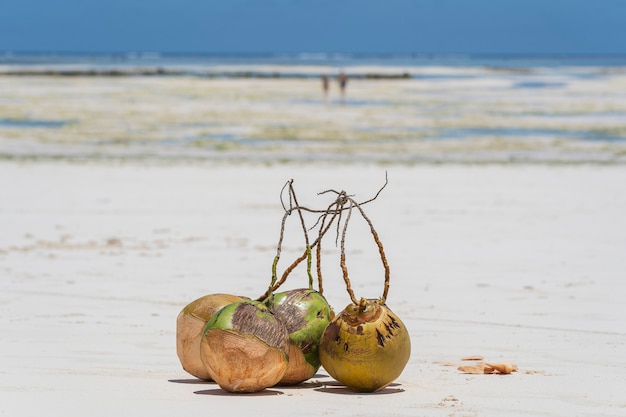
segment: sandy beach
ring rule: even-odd
[[[417,165],[310,163],[159,163],[103,161],[63,161],[5,158],[0,164],[0,274],[0,415],[14,416],[208,415],[345,416],[623,416],[626,412],[626,321],[625,293],[626,168],[622,165],[469,164]],[[175,353],[175,318],[184,305],[202,295],[219,291],[258,297],[267,288],[282,216],[279,193],[286,180],[293,179],[302,204],[324,207],[329,199],[316,193],[330,188],[347,190],[361,200],[371,197],[383,183],[386,170],[390,183],[367,211],[384,243],[392,273],[388,305],[408,326],[412,341],[412,356],[400,378],[378,394],[355,394],[340,386],[321,369],[312,379],[296,387],[273,387],[257,394],[235,395],[222,391],[216,384],[198,381],[182,370]],[[377,297],[382,291],[383,275],[373,242],[357,228],[346,248],[353,286],[358,296]],[[325,244],[324,293],[336,311],[349,303],[337,261],[338,248]],[[513,362],[519,371],[509,375],[467,375],[456,370],[462,357],[480,355],[490,362]],[[302,242],[288,234],[282,254],[283,266],[302,252]],[[306,286],[303,271],[286,282],[287,289]]]

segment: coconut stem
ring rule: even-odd
[[[289,275],[303,260],[307,259],[307,251],[306,251],[292,263],[284,272],[280,280],[274,280],[274,284],[261,296],[256,300],[262,301],[268,298],[269,294],[278,289],[286,280]],[[317,247],[321,242],[322,238],[330,228],[334,219],[337,215],[337,213],[334,213],[330,221],[322,231],[321,229],[319,237],[310,245],[311,249]],[[318,271],[318,282],[320,287],[318,292],[322,293],[321,272]],[[275,274],[275,266],[279,260],[275,258],[273,270]]]
[[[353,198],[342,191],[337,198],[338,213],[341,213],[346,202],[349,203],[348,212],[344,224],[341,236],[341,245],[340,264],[347,291],[353,303],[357,305],[356,298],[352,289],[345,260],[345,238],[350,217],[354,206],[358,209],[360,213],[369,226],[374,240],[377,245],[385,273],[384,276],[384,285],[383,294],[380,300],[384,305],[388,294],[390,283],[390,270],[382,243],[371,221],[362,208],[361,205],[375,200],[388,183],[387,173],[385,176],[385,184],[381,187],[373,198],[362,203],[356,202]]]
[[[341,236],[340,251],[340,266],[342,270],[343,274],[343,278],[345,282],[347,291],[353,304],[357,304],[356,298],[352,289],[347,267],[345,262],[346,258],[345,253],[345,240],[347,229],[348,224],[351,216],[352,211],[353,203],[352,199],[349,199],[349,206]]]
[[[287,217],[291,214],[288,210],[283,216],[281,224],[281,228],[279,240],[277,246],[277,252],[273,262],[271,271],[272,273],[271,279],[268,291],[264,294],[263,299],[265,299],[272,291],[277,279],[277,266],[280,258],[282,243],[284,236],[284,230]]]
[[[330,228],[333,222],[341,213],[341,208],[333,210],[333,207],[338,207],[337,203],[334,202],[330,205],[329,205],[324,214],[318,220],[318,222],[321,222],[319,228],[319,233],[318,237],[316,241],[317,245],[316,252],[316,269],[318,280],[318,292],[323,295],[323,283],[321,267],[321,248],[322,238],[325,234]],[[326,219],[330,213],[333,213],[327,226],[325,228]]]
[[[261,301],[270,300],[272,293],[278,289],[286,280],[290,273],[305,259],[307,259],[307,272],[309,279],[309,288],[312,289],[313,283],[313,277],[311,272],[312,264],[312,248],[321,243],[322,238],[328,230],[338,214],[331,209],[335,202],[325,210],[312,210],[299,205],[293,187],[293,179],[290,179],[283,187],[281,191],[281,203],[285,212],[282,219],[279,240],[277,246],[277,252],[273,262],[271,271],[272,273],[270,284],[268,290],[256,300]],[[306,248],[303,254],[294,261],[284,272],[279,281],[277,277],[277,266],[280,258],[284,236],[285,226],[287,217],[295,210],[298,211],[305,238]],[[308,234],[302,213],[302,210],[317,213],[324,213],[321,217],[325,220],[326,216],[332,212],[331,220],[325,228],[323,221],[321,225],[318,238],[311,244],[309,244]],[[318,281],[320,295],[322,292],[322,283],[321,272],[319,268],[319,250],[316,258],[318,265]],[[289,188],[289,206],[285,205],[282,196],[285,188]]]
[[[307,273],[309,281],[309,289],[313,289],[313,277],[311,273],[311,260],[312,262],[311,248],[309,243],[309,239],[307,230],[301,208],[298,202],[295,191],[293,187],[293,179],[289,181],[289,190],[295,204],[295,208],[297,211],[300,219],[305,241],[306,248],[307,262]]]
[[[317,239],[318,243],[316,250],[316,271],[318,279],[318,293],[323,294],[322,276],[321,267],[321,238]],[[321,234],[323,229],[324,223],[325,218],[324,218],[320,226],[320,236]]]
[[[383,265],[385,272],[384,288],[382,297],[381,299],[382,303],[385,303],[388,294],[390,281],[390,269],[384,250],[382,243],[379,238],[378,234],[375,229],[372,222],[365,213],[358,203],[355,203],[355,205],[360,212],[362,216],[368,224],[370,228],[371,233],[378,247],[379,252]]]
[[[307,262],[307,273],[309,280],[309,289],[313,290],[313,277],[311,273],[312,259],[312,253],[311,249],[309,245],[308,244],[306,248]]]
[[[370,228],[371,233],[378,247],[385,272],[384,290],[381,300],[384,304],[388,294],[390,278],[390,270],[381,241],[372,223],[365,213],[361,206],[377,199],[379,195],[388,184],[388,177],[385,171],[385,183],[377,192],[374,197],[360,203],[356,201],[344,191],[339,192],[331,189],[318,193],[319,195],[331,192],[337,194],[336,200],[324,210],[315,210],[300,206],[297,200],[293,186],[293,179],[289,180],[283,187],[281,191],[281,202],[285,211],[281,224],[280,236],[277,248],[277,252],[272,265],[272,278],[268,289],[258,300],[265,300],[270,298],[273,292],[277,290],[286,280],[289,275],[303,260],[307,258],[307,272],[309,280],[309,288],[312,289],[313,279],[311,272],[312,264],[312,249],[316,247],[316,259],[319,293],[323,294],[323,286],[321,268],[321,242],[323,237],[330,228],[333,222],[337,219],[337,227],[336,244],[341,234],[341,245],[340,264],[348,293],[354,304],[358,304],[351,285],[345,260],[345,239],[349,220],[354,206],[358,209]],[[305,239],[306,247],[305,252],[290,265],[284,272],[280,280],[277,279],[277,266],[280,258],[286,219],[294,210],[298,211]],[[321,220],[318,238],[310,245],[308,235],[302,211],[314,213],[323,213],[313,227],[314,229]],[[287,207],[282,198],[285,188],[289,188],[289,206]],[[341,217],[344,210],[348,212],[341,230]],[[326,225],[326,219],[331,214],[330,220]]]

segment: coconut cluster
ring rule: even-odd
[[[211,294],[194,301],[185,307],[180,313],[177,320],[177,353],[184,370],[201,379],[213,380],[223,389],[230,392],[256,392],[275,385],[296,385],[312,377],[320,367],[319,344],[324,331],[334,316],[331,307],[320,293],[311,289],[297,289],[273,294],[263,302],[226,294]]]
[[[324,297],[317,291],[310,289],[297,289],[274,294],[263,302],[228,294],[213,294],[202,297],[188,304],[180,313],[177,320],[177,353],[184,370],[201,379],[214,381],[227,392],[255,392],[277,385],[296,385],[313,377],[321,366],[334,378],[356,392],[373,392],[385,387],[399,376],[409,359],[411,348],[409,335],[403,322],[385,303],[377,299],[362,300],[357,304],[350,304],[336,316]]]
[[[325,192],[336,194],[336,199],[327,209],[315,210],[299,206],[291,179],[282,190],[289,189],[289,204],[282,200],[284,213],[277,253],[272,266],[272,279],[267,292],[257,300],[226,294],[211,294],[194,301],[183,309],[177,318],[177,352],[184,370],[199,378],[214,381],[223,389],[230,392],[255,392],[277,385],[295,385],[312,378],[321,366],[335,379],[357,392],[371,392],[383,389],[399,376],[408,362],[411,350],[409,333],[404,324],[386,304],[389,287],[390,271],[378,234],[361,206],[374,200],[386,185],[371,199],[359,204],[345,191],[329,190]],[[377,299],[357,299],[352,291],[345,257],[345,235],[354,208],[367,223],[378,249],[385,272],[383,295]],[[337,238],[341,235],[340,266],[351,302],[337,317],[322,294],[322,281],[320,264],[322,239],[335,220],[337,227]],[[297,211],[300,219],[307,251],[287,269],[278,283],[276,269],[280,255],[285,223],[289,215]],[[295,267],[306,258],[309,287],[282,292],[275,292]],[[309,242],[303,211],[315,214],[317,218],[318,237],[313,243]],[[312,250],[315,246],[319,292],[314,290],[311,272]]]

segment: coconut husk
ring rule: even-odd
[[[190,303],[179,313],[176,323],[176,345],[177,355],[184,370],[197,378],[205,380],[211,380],[210,375],[201,360],[200,355],[200,344],[203,330],[208,320],[221,308],[231,303],[243,300],[245,297],[228,294],[210,294],[199,298]]]
[[[288,353],[289,361],[285,374],[279,382],[278,385],[296,385],[309,379],[314,376],[316,369],[306,361],[306,359],[301,349],[293,343],[290,343]]]
[[[208,330],[202,340],[200,347],[202,361],[206,367],[213,380],[223,389],[229,392],[257,392],[277,384],[285,374],[288,364],[288,359],[284,350],[270,346],[252,334],[240,334],[231,330],[213,328]]]

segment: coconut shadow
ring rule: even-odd
[[[373,392],[358,392],[351,389],[340,383],[336,382],[332,382],[328,383],[324,383],[322,387],[314,389],[315,391],[334,394],[349,395],[379,395],[396,394],[406,391],[402,388],[393,388],[396,387],[401,386],[401,384],[395,383],[390,384],[386,387],[377,391]]]
[[[213,381],[205,380],[194,378],[190,378],[186,379],[171,379],[167,381],[172,383],[187,384],[202,384],[200,385],[207,384],[215,384],[215,382]]]
[[[244,397],[249,397],[272,396],[283,395],[284,393],[280,391],[269,389],[265,389],[261,391],[257,392],[247,393],[243,392],[239,393],[232,393],[224,390],[220,388],[210,389],[206,390],[194,391],[194,394],[203,395],[223,396]]]

